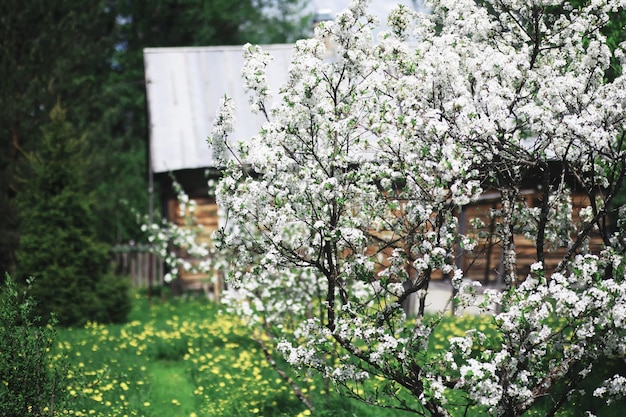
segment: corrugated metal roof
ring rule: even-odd
[[[211,130],[220,99],[225,94],[233,98],[236,108],[236,128],[232,138],[248,138],[257,133],[263,121],[261,117],[252,117],[240,74],[243,63],[242,46],[229,47],[148,48],[144,50],[145,73],[150,125],[150,152],[153,173],[164,172],[182,169],[213,167],[214,163],[211,152],[206,142]],[[286,79],[294,45],[266,45],[262,47],[275,58],[268,67],[268,84],[275,93]]]

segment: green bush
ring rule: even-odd
[[[96,293],[99,303],[98,315],[94,320],[101,323],[124,323],[132,308],[132,299],[130,291],[131,288],[129,279],[125,277],[119,277],[113,274],[106,274],[100,280],[96,288]]]
[[[66,397],[67,371],[63,358],[51,357],[51,352],[55,339],[54,318],[49,324],[36,319],[32,321],[31,316],[34,300],[25,293],[20,293],[8,273],[1,292],[0,305],[0,371],[0,415],[4,417],[45,416],[53,416],[62,407]]]
[[[24,282],[30,277],[35,277],[31,294],[37,303],[33,311],[47,320],[53,311],[62,326],[81,325],[88,321],[123,321],[129,310],[128,288],[110,277],[109,247],[97,240],[94,194],[87,188],[87,179],[90,174],[89,158],[85,154],[85,138],[76,135],[71,125],[65,121],[65,112],[58,106],[51,111],[51,122],[42,129],[42,136],[36,151],[28,156],[28,165],[22,173],[23,180],[16,199],[20,218],[20,237],[16,260],[17,280]]]

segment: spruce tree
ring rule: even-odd
[[[28,156],[28,165],[22,173],[22,184],[17,200],[20,216],[20,237],[17,255],[17,268],[21,281],[34,276],[31,293],[36,302],[36,313],[46,318],[54,311],[61,325],[79,325],[89,320],[100,321],[122,321],[129,309],[127,285],[121,278],[115,278],[109,274],[108,245],[97,241],[95,207],[96,201],[88,188],[89,160],[85,154],[85,138],[78,135],[71,124],[66,121],[66,113],[58,104],[51,112],[51,122],[43,127],[37,150]]]

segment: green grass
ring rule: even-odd
[[[177,415],[190,415],[197,410],[199,405],[196,397],[194,394],[195,387],[188,375],[178,362],[162,361],[155,361],[150,368],[149,380],[152,381],[151,386],[150,398],[153,399],[151,404],[163,414],[174,416]]]
[[[56,355],[66,355],[74,371],[68,388],[72,400],[65,409],[65,415],[80,416],[204,417],[209,416],[301,416],[309,415],[303,404],[295,398],[290,388],[266,362],[259,347],[250,337],[249,330],[234,317],[220,313],[217,307],[203,299],[151,301],[138,294],[129,321],[123,325],[107,326],[91,323],[80,329],[59,329]],[[300,380],[296,380],[309,388],[308,392],[317,410],[311,415],[323,417],[373,416],[380,417],[405,416],[410,414],[391,410],[383,410],[342,398],[320,380]],[[462,319],[445,318],[431,339],[430,349],[434,351],[446,350],[449,336],[462,336],[467,328],[478,328],[491,334],[488,318],[480,317],[467,317]],[[599,416],[622,415],[604,407]],[[576,409],[559,415],[577,416]]]
[[[128,324],[106,326],[93,323],[77,329],[59,329],[56,355],[66,355],[74,371],[68,389],[71,396],[70,404],[65,409],[65,414],[73,416],[143,416],[147,417],[196,416],[303,416],[309,414],[303,404],[294,397],[290,388],[266,362],[259,347],[249,336],[248,330],[234,317],[220,313],[214,305],[201,299],[160,301],[148,302],[145,297],[137,296]],[[325,392],[322,382],[306,381],[310,389],[308,393],[314,400],[318,415],[348,416],[363,415],[364,406],[340,398],[335,394]],[[379,413],[370,415],[390,416],[399,414]]]

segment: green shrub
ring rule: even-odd
[[[98,283],[96,289],[96,295],[99,302],[98,314],[94,320],[101,323],[121,323],[125,322],[132,308],[132,298],[130,292],[131,289],[130,282],[127,277],[120,277],[113,274],[105,274]]]
[[[45,416],[53,416],[62,407],[66,397],[65,388],[67,386],[65,361],[61,358],[53,358],[51,352],[55,339],[54,319],[47,324],[37,319],[30,319],[34,302],[26,293],[20,293],[8,273],[1,292],[0,305],[0,321],[2,325],[0,329],[0,415],[4,417]]]

